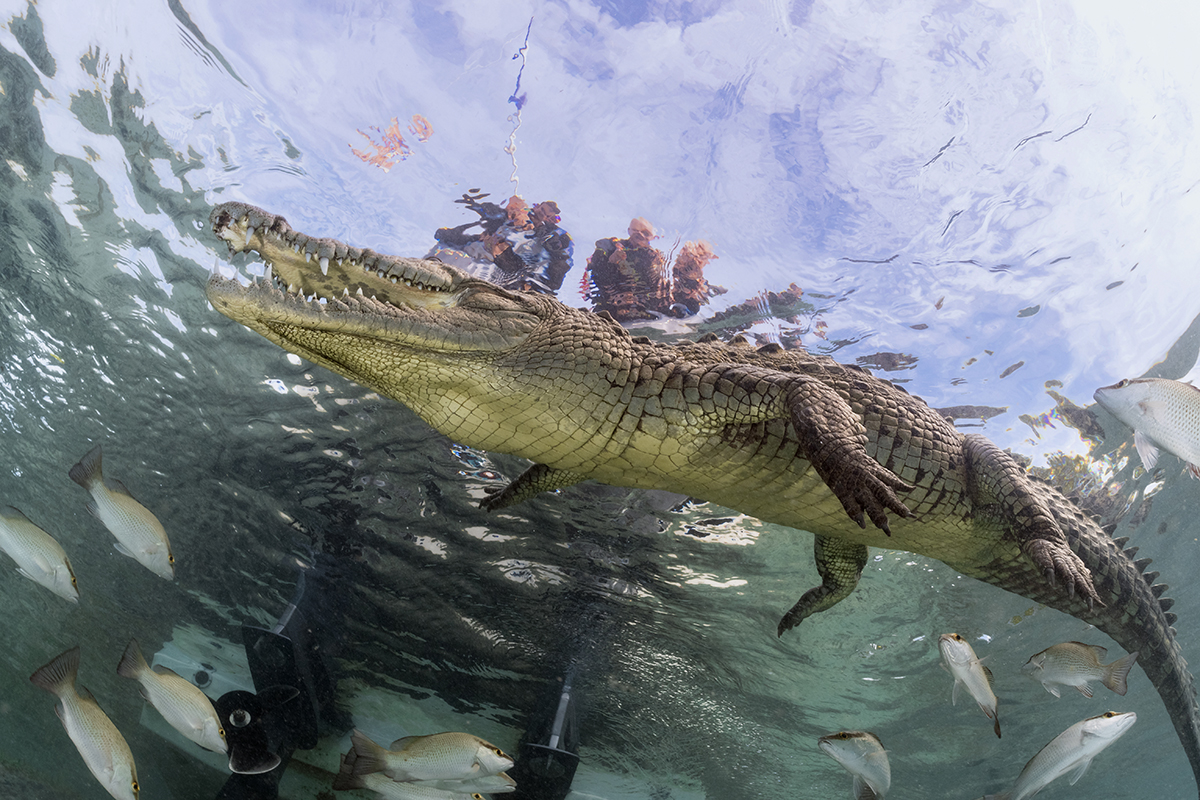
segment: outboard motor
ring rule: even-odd
[[[562,681],[561,691],[555,695],[542,713],[534,717],[522,739],[515,765],[507,772],[517,783],[516,791],[506,796],[512,800],[563,800],[570,791],[578,761],[578,726],[572,682],[574,673],[569,673]]]
[[[278,784],[294,750],[314,748],[324,727],[342,724],[333,703],[335,687],[321,656],[329,650],[318,645],[318,632],[308,614],[317,598],[310,588],[307,596],[306,567],[301,567],[294,596],[277,623],[270,629],[242,625],[242,636],[255,692],[236,690],[224,694],[214,703],[226,732],[232,775],[217,796],[217,800],[274,800],[278,795]],[[324,620],[323,632],[341,628]]]

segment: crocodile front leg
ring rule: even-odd
[[[865,529],[864,512],[878,528],[890,535],[886,512],[890,510],[902,517],[912,517],[911,511],[897,496],[895,491],[910,491],[914,488],[870,456],[866,449],[867,434],[861,421],[850,406],[838,393],[819,381],[806,379],[793,380],[787,386],[786,403],[804,455],[855,522]]]
[[[982,436],[969,435],[964,438],[963,449],[967,470],[968,488],[977,513],[989,514],[1005,521],[1026,556],[1043,571],[1052,585],[1061,580],[1069,598],[1078,594],[1091,605],[1104,605],[1094,586],[1089,569],[1070,548],[1067,538],[1044,502],[1028,486],[1029,477],[1010,455]]]
[[[865,545],[852,543],[837,538],[817,536],[814,541],[814,558],[818,571],[822,578],[822,585],[808,590],[801,598],[783,617],[779,623],[777,632],[779,636],[813,614],[827,610],[850,594],[856,587],[867,560],[868,550]]]
[[[534,464],[506,486],[482,499],[478,506],[485,511],[493,511],[520,503],[545,491],[551,491],[567,487],[586,479],[586,476],[566,470],[554,468],[544,464]]]

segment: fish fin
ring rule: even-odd
[[[94,694],[85,686],[77,685],[76,689],[79,696],[86,700],[88,700],[99,705],[99,703]]]
[[[62,653],[36,671],[31,675],[30,680],[35,685],[57,695],[69,688],[74,684],[78,672],[80,657],[80,648],[77,646]]]
[[[994,718],[994,731],[997,737],[1001,739],[1001,730],[997,712]]]
[[[1092,762],[1091,758],[1084,761],[1074,770],[1070,773],[1068,780],[1069,784],[1073,785],[1079,781],[1082,776],[1086,773]]]
[[[1060,691],[1052,684],[1047,682],[1043,682],[1043,687],[1050,693],[1057,698],[1061,697]]]
[[[1095,645],[1087,645],[1082,643],[1074,642],[1091,650],[1095,655],[1098,661],[1103,661],[1107,656],[1107,649],[1101,646]]]
[[[1106,667],[1106,672],[1102,679],[1103,684],[1112,691],[1119,695],[1125,695],[1127,690],[1127,677],[1138,656],[1136,651],[1114,662]]]
[[[131,639],[125,650],[117,668],[117,672],[120,676],[136,680],[142,672],[149,668],[148,664],[141,651],[136,639]]]
[[[1200,467],[1195,464],[1189,462],[1187,465],[1187,469],[1193,478],[1200,480]]]
[[[115,549],[121,554],[128,557],[137,559],[137,556],[133,552],[122,543],[117,540],[114,544]]]
[[[33,524],[20,510],[12,506],[4,506],[0,508],[0,519],[16,521],[21,521]]]
[[[151,671],[158,675],[178,677],[184,680],[189,680],[181,676],[176,672],[168,667],[160,665],[158,665],[151,668]]]
[[[102,479],[102,447],[98,444],[91,450],[77,463],[69,471],[69,477],[74,481],[85,488],[89,488],[98,479]]]
[[[1159,449],[1149,438],[1140,431],[1135,431],[1134,440],[1135,447],[1143,463],[1143,467],[1148,471],[1154,468],[1157,463],[1159,455]]]
[[[33,575],[32,575],[23,568],[19,566],[16,571],[21,575],[31,580],[36,580]]]
[[[994,676],[991,670],[986,666],[982,666],[982,670],[988,682],[989,686],[994,686]]]
[[[872,788],[859,776],[855,775],[853,779],[852,789],[852,793],[854,800],[877,800],[878,796]]]
[[[402,737],[392,742],[389,747],[390,751],[397,752],[403,750],[420,737],[415,735]]]
[[[106,488],[111,492],[128,496],[133,497],[132,495],[122,482],[113,478],[104,478],[103,482]]]
[[[1086,697],[1091,698],[1094,696],[1089,684],[1085,681],[1084,683],[1076,686],[1077,690]]]
[[[387,750],[372,740],[360,731],[356,729],[351,733],[352,751],[356,757],[351,761],[353,775],[360,776],[372,773],[388,771],[389,767],[386,760]],[[388,773],[394,779],[402,779]]]
[[[99,510],[98,505],[95,500],[89,500],[86,504],[87,511],[98,518],[99,516]]]
[[[960,680],[956,679],[952,691],[952,705],[956,705],[959,694],[960,688],[963,684]]]

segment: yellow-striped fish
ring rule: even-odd
[[[116,539],[118,551],[135,559],[159,576],[169,580],[173,579],[175,562],[166,532],[155,515],[134,499],[122,483],[114,479],[105,478],[102,472],[102,446],[97,445],[72,467],[69,473],[71,479],[88,490],[92,497],[86,508],[104,524]]]
[[[134,761],[129,747],[122,735],[87,690],[77,691],[76,680],[80,657],[79,646],[61,654],[35,672],[30,679],[35,685],[56,695],[60,701],[56,708],[56,712],[69,736],[91,772],[112,797],[118,800],[137,800],[139,789]]]
[[[175,729],[188,739],[209,750],[224,753],[228,751],[226,736],[212,703],[198,687],[169,669],[153,670],[142,654],[136,640],[130,640],[117,669],[118,675],[138,681],[142,695],[163,717]]]
[[[1025,765],[1011,792],[986,796],[983,800],[1025,800],[1037,794],[1041,789],[1060,776],[1069,775],[1069,782],[1072,786],[1081,778],[1097,755],[1123,735],[1137,720],[1134,712],[1109,712],[1080,721],[1071,726],[1045,746]]]
[[[1100,388],[1094,394],[1095,401],[1134,430],[1134,444],[1146,470],[1152,470],[1158,461],[1160,447],[1184,460],[1191,475],[1200,479],[1200,389],[1188,383],[1160,378],[1124,379],[1111,386]]]
[[[956,704],[960,688],[965,686],[970,695],[977,703],[987,718],[994,721],[994,731],[998,738],[1002,735],[998,718],[998,701],[992,689],[992,673],[976,656],[970,644],[962,637],[956,633],[949,633],[939,636],[939,646],[944,666],[955,679],[952,695],[952,704]]]
[[[1093,696],[1089,681],[1098,680],[1109,689],[1119,695],[1125,695],[1127,690],[1127,676],[1138,656],[1136,651],[1107,665],[1101,662],[1108,652],[1105,648],[1073,641],[1057,644],[1031,657],[1021,670],[1032,678],[1040,682],[1046,690],[1056,697],[1061,696],[1055,684],[1075,687],[1080,693],[1089,698]]]
[[[355,776],[381,772],[396,781],[463,780],[497,774],[513,766],[514,761],[499,748],[471,734],[455,732],[405,737],[392,743],[391,750],[386,749],[355,729],[352,735],[352,763]]]
[[[818,741],[819,748],[843,766],[853,776],[852,793],[854,800],[883,800],[891,782],[890,765],[885,749],[876,734],[864,731],[842,731],[837,733],[821,736]]]
[[[76,577],[64,550],[54,538],[30,521],[24,514],[14,507],[7,506],[0,509],[0,546],[16,563],[21,574],[68,600],[77,603],[79,595]]]

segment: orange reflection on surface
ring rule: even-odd
[[[411,122],[408,127],[409,131],[416,137],[418,141],[423,143],[429,140],[433,132],[432,126],[426,118],[419,114],[413,114]]]

